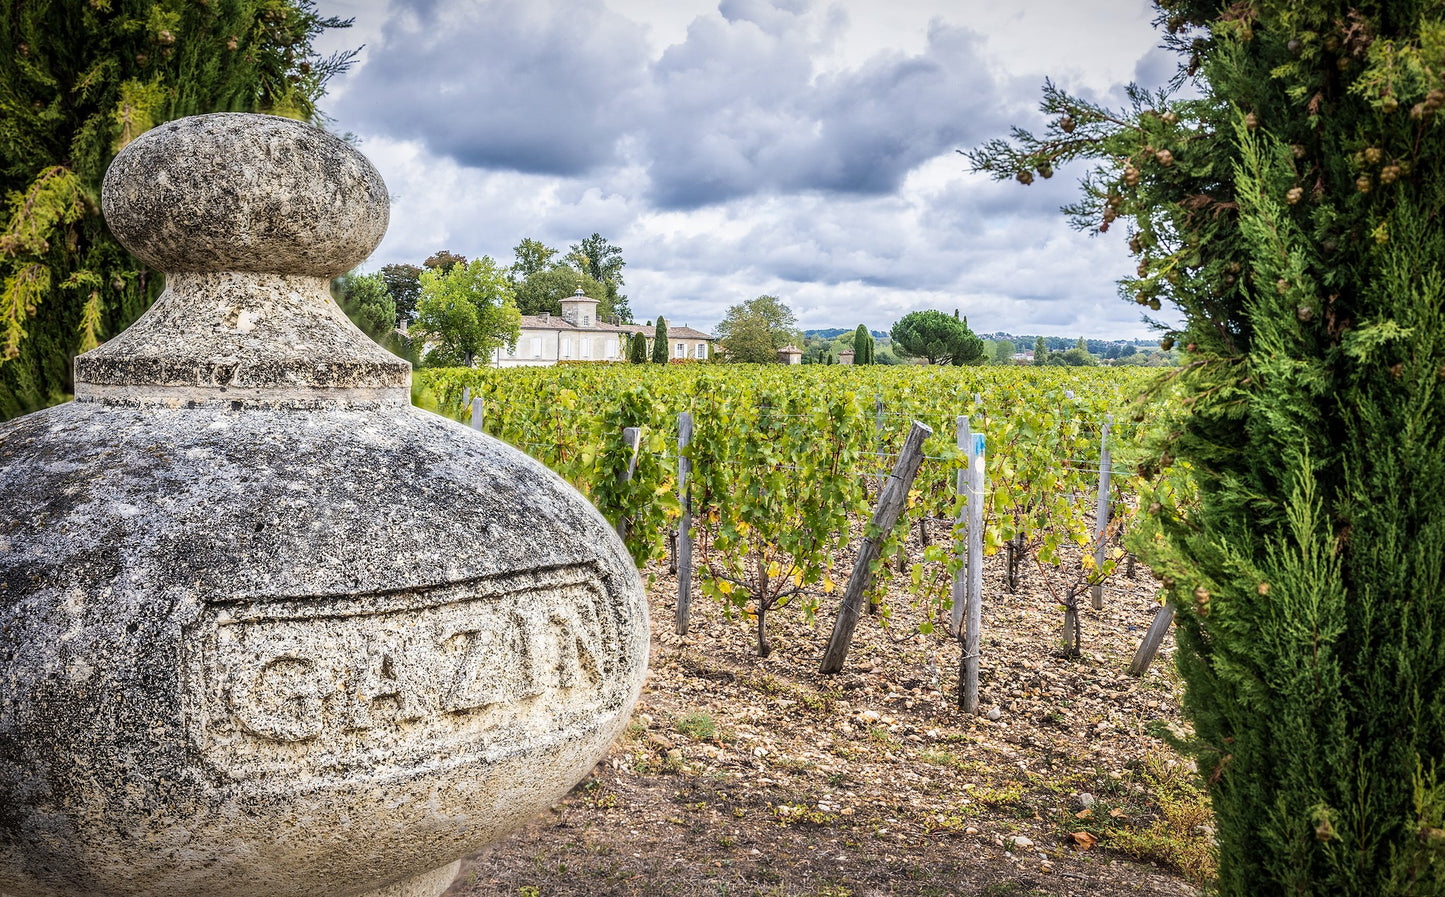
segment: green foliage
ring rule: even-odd
[[[597,320],[606,320],[612,315],[612,308],[607,298],[607,289],[591,277],[565,265],[559,264],[532,274],[515,286],[515,301],[521,314],[532,315],[548,312],[560,316],[562,300],[571,296],[580,288],[588,298],[600,298],[596,313]]]
[[[983,356],[983,343],[968,327],[966,322],[932,309],[908,313],[892,326],[891,335],[895,350],[906,354],[925,358],[929,364],[946,363],[961,365],[975,362]]]
[[[426,365],[471,365],[480,360],[484,362],[493,350],[500,347],[514,348],[520,332],[520,315],[513,301],[510,284],[504,274],[488,256],[466,263],[456,262],[447,266],[446,274],[440,266],[425,270],[420,277],[421,293],[413,335],[428,342],[431,346],[425,357]]]
[[[355,325],[378,343],[386,344],[388,336],[393,332],[398,317],[395,304],[381,275],[361,275],[347,274],[334,280],[332,284],[332,296]]]
[[[855,331],[853,338],[853,346],[855,354],[854,365],[870,365],[874,363],[874,355],[875,341],[865,324],[859,324]]]
[[[408,325],[416,318],[416,309],[421,290],[420,283],[421,268],[407,264],[390,264],[381,268],[379,274],[396,310],[396,326]]]
[[[1097,161],[1070,215],[1083,228],[1103,230],[1123,218],[1140,265],[1120,291],[1151,310],[1174,304],[1186,322],[1163,341],[1185,349],[1185,365],[1172,379],[1179,410],[1162,430],[1157,465],[1171,474],[1150,504],[1159,508],[1134,544],[1164,579],[1178,616],[1179,661],[1196,736],[1189,744],[1209,785],[1218,828],[1221,894],[1442,894],[1442,791],[1434,775],[1445,755],[1445,637],[1445,504],[1431,488],[1445,473],[1445,236],[1438,225],[1445,208],[1445,20],[1437,3],[1414,0],[1352,7],[1313,0],[1218,5],[1190,0],[1166,5],[1160,18],[1181,58],[1180,95],[1131,89],[1128,109],[1109,110],[1045,85],[1046,131],[987,144],[970,155],[975,167],[1025,182],[1075,158]]]
[[[322,31],[350,23],[317,15],[313,0],[233,0],[205,3],[188,0],[116,0],[59,3],[53,0],[0,6],[0,30],[6,52],[0,53],[0,198],[5,204],[0,242],[0,418],[7,418],[64,400],[72,390],[72,357],[127,327],[154,299],[163,284],[113,240],[100,217],[99,196],[104,171],[117,151],[151,126],[183,116],[214,111],[259,111],[312,120],[328,79],[348,66],[351,53],[319,58],[311,44]]]
[[[514,249],[514,261],[508,270],[514,283],[521,283],[533,275],[549,269],[553,266],[558,250],[531,238],[524,238]]]
[[[995,364],[1004,365],[1013,364],[1013,356],[1017,350],[1014,343],[1008,340],[1000,340],[994,344],[993,356]]]
[[[622,250],[595,232],[577,244],[571,244],[568,260],[580,273],[600,285],[598,293],[590,292],[586,294],[600,300],[598,315],[604,319],[615,315],[624,323],[632,323],[631,310],[626,296],[620,293],[620,288],[624,283],[621,271],[626,264],[622,257]]]
[[[801,337],[796,331],[796,318],[791,309],[776,296],[762,295],[746,302],[730,307],[724,319],[715,330],[720,346],[730,362],[769,363],[777,361],[777,351],[790,343],[801,342]]]
[[[659,316],[656,322],[652,351],[650,359],[652,363],[661,364],[669,363],[667,325],[665,319]]]
[[[635,364],[643,364],[648,362],[647,343],[645,335],[641,333],[632,333],[628,339],[628,362]]]
[[[628,518],[628,544],[638,561],[662,555],[665,532],[681,514],[676,491],[676,419],[682,410],[694,413],[692,508],[700,588],[738,614],[749,615],[766,647],[766,618],[773,609],[790,606],[809,614],[841,589],[840,564],[852,565],[847,541],[859,535],[848,516],[865,513],[894,454],[900,449],[910,418],[926,421],[937,431],[909,495],[909,511],[884,538],[875,580],[884,584],[897,575],[907,530],[921,519],[956,521],[962,508],[954,485],[966,458],[952,437],[956,415],[970,413],[975,432],[987,434],[984,552],[992,556],[1009,540],[1037,561],[1052,605],[1113,574],[1122,553],[1115,536],[1134,519],[1125,497],[1149,485],[1135,477],[1115,475],[1116,515],[1102,567],[1087,553],[1081,565],[1065,547],[1091,545],[1100,427],[1105,414],[1119,412],[1153,375],[1135,370],[874,366],[856,370],[830,366],[589,365],[536,368],[423,369],[415,378],[445,413],[462,416],[462,390],[487,398],[487,430],[538,458],[587,494],[609,519]],[[943,537],[911,561],[900,587],[911,596],[923,632],[949,606],[951,577],[958,566]],[[1118,420],[1111,438],[1116,458],[1137,445],[1154,405]],[[641,427],[644,443],[632,481],[619,482],[631,456],[620,436],[623,426]],[[874,400],[881,400],[889,416],[882,432],[875,428]]]

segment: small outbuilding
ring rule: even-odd
[[[790,344],[779,349],[777,354],[779,363],[790,365],[801,365],[803,351],[797,347]]]

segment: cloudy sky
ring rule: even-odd
[[[960,309],[976,331],[1123,337],[1150,335],[1135,306],[1117,298],[1113,279],[1132,268],[1121,229],[1095,238],[1071,230],[1056,209],[1074,198],[1077,178],[1067,171],[1027,188],[971,174],[958,151],[1005,133],[1011,123],[1037,127],[1039,90],[1045,76],[1091,98],[1117,98],[1130,80],[1157,87],[1173,69],[1172,56],[1158,49],[1148,0],[317,0],[321,13],[355,18],[355,26],[326,37],[323,50],[365,45],[356,67],[333,83],[324,107],[339,130],[356,133],[394,195],[390,231],[366,267],[422,260],[439,249],[511,262],[513,245],[528,236],[562,249],[597,231],[624,250],[626,292],[638,321],[657,316],[707,329],[737,303],[768,292],[789,303],[804,328],[867,326],[886,331],[902,314],[919,308]]]

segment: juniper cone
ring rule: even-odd
[[[146,264],[167,273],[167,289],[138,323],[76,361],[76,400],[0,425],[0,893],[44,897],[435,897],[449,886],[459,859],[550,806],[597,764],[627,719],[643,682],[648,641],[645,597],[635,566],[610,525],[582,496],[540,464],[491,438],[410,406],[410,366],[366,338],[327,296],[328,279],[361,263],[381,239],[388,216],[387,191],[373,165],[342,141],[304,123],[268,116],[225,114],[182,119],[150,130],[119,154],[105,180],[103,206],[111,232]]]
[[[1171,303],[1185,322],[1162,340],[1184,350],[1184,367],[1169,379],[1179,410],[1162,433],[1156,465],[1176,487],[1142,499],[1153,524],[1137,531],[1133,548],[1156,569],[1178,616],[1178,658],[1195,735],[1184,742],[1210,788],[1220,849],[1219,890],[1224,895],[1392,895],[1445,893],[1445,520],[1445,281],[1445,117],[1445,18],[1437,4],[1414,0],[1353,6],[1321,2],[1237,4],[1160,2],[1160,19],[1190,90],[1176,97],[1132,88],[1128,110],[1108,110],[1045,85],[1043,111],[1052,121],[1045,133],[992,142],[970,154],[975,167],[1017,180],[1083,156],[1098,161],[1071,213],[1077,225],[1097,232],[1124,226],[1139,268],[1120,284],[1125,295],[1152,311]]]

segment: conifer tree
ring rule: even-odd
[[[631,335],[629,341],[629,363],[640,364],[647,363],[648,359],[645,335],[639,332]]]
[[[854,337],[855,365],[868,365],[873,363],[874,340],[866,325],[861,324],[856,328]]]
[[[1175,93],[1130,89],[1130,109],[1109,110],[1045,85],[1046,132],[990,142],[970,155],[976,168],[1026,183],[1075,158],[1097,160],[1071,213],[1076,225],[1101,232],[1123,219],[1139,270],[1121,282],[1124,295],[1154,311],[1172,303],[1185,321],[1162,342],[1184,348],[1184,365],[1167,381],[1178,400],[1154,463],[1178,487],[1153,496],[1151,522],[1134,543],[1153,566],[1175,611],[1192,751],[1211,794],[1220,849],[1221,894],[1392,895],[1445,893],[1445,580],[1445,450],[1445,99],[1445,13],[1426,0],[1353,5],[1315,0],[1219,3],[1173,0],[1160,5],[1168,43],[1182,55]]]
[[[667,321],[659,315],[656,322],[654,340],[651,356],[651,363],[667,364],[669,359],[669,352],[667,328]]]
[[[125,328],[159,294],[161,279],[130,256],[108,233],[100,216],[100,185],[107,165],[119,149],[152,126],[182,116],[215,111],[261,111],[312,120],[327,80],[350,64],[349,52],[322,59],[312,49],[312,40],[324,30],[350,23],[316,14],[313,0],[109,0],[102,2],[41,0],[0,5],[0,146],[0,332],[0,420],[64,400],[72,390],[71,358]]]

